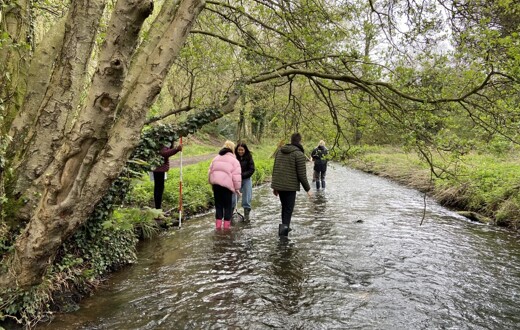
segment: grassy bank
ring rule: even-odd
[[[436,166],[434,175],[427,164],[417,154],[406,152],[398,148],[382,147],[361,148],[354,157],[346,161],[347,165],[360,170],[386,177],[429,194],[443,205],[461,211],[468,217],[517,230],[520,228],[520,161],[515,155],[501,156],[486,154],[466,154],[459,161],[440,155],[434,159]]]
[[[208,155],[208,159],[188,166],[183,166],[183,205],[184,215],[188,218],[195,214],[203,212],[213,207],[213,195],[211,187],[208,182],[208,170],[212,158],[218,154],[220,146],[211,147],[205,146],[196,146],[191,150],[191,145],[186,145],[182,155],[187,158],[204,154]],[[170,168],[167,179],[165,182],[165,189],[163,199],[163,209],[169,211],[171,224],[175,224],[175,221],[178,217],[179,195],[180,167]],[[141,180],[136,181],[131,192],[127,197],[125,208],[135,208],[144,209],[153,207],[153,183],[150,179],[148,174],[143,174]],[[252,177],[253,185],[258,185],[265,182],[271,175],[272,166],[273,160],[270,156],[275,148],[268,146],[257,146],[251,145],[250,148],[252,150],[256,169]],[[193,152],[194,148],[198,152]]]

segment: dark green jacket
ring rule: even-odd
[[[310,186],[307,178],[306,169],[306,158],[302,151],[297,146],[290,144],[286,144],[277,151],[275,158],[272,176],[272,181],[271,185],[272,189],[279,191],[300,191],[300,182],[305,191],[310,191]]]

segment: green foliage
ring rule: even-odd
[[[491,140],[486,144],[483,146],[485,150],[489,152],[496,157],[500,158],[514,150],[514,144],[510,141],[512,140],[507,139],[502,136],[493,136]]]
[[[229,139],[234,139],[237,125],[233,119],[227,117],[223,117],[215,122],[205,126],[201,130],[202,132],[213,136],[225,136],[231,138]]]
[[[162,211],[160,210],[149,208],[140,209],[132,208],[117,208],[110,218],[103,222],[103,227],[105,230],[128,231],[132,232],[136,231],[140,232],[143,238],[150,238],[160,230],[155,219],[162,215]]]
[[[428,187],[429,190],[442,204],[464,210],[477,212],[495,220],[496,224],[516,229],[520,228],[520,163],[514,152],[508,157],[502,153],[499,159],[495,154],[483,154],[471,153],[462,157],[460,161],[455,163],[448,157],[444,158],[439,156],[435,161],[438,166],[448,170],[451,174],[436,178],[429,174],[428,166],[414,154],[406,153],[394,148],[383,148],[368,149],[363,153],[358,153],[355,159],[349,162],[350,165],[363,170],[380,174],[415,187]],[[433,179],[433,184],[428,183]]]
[[[159,150],[164,146],[170,146],[172,141],[177,141],[182,136],[187,136],[196,132],[205,125],[210,123],[222,116],[221,112],[217,109],[210,108],[188,116],[181,124],[177,126],[170,124],[162,124],[146,128],[142,133],[140,142],[133,153],[128,164],[126,171],[131,172],[133,177],[137,177],[140,173],[152,170],[162,163],[163,159],[159,154]]]
[[[208,209],[212,202],[212,192],[211,187],[208,183],[207,172],[209,167],[210,161],[203,162],[183,167],[183,203],[184,215],[194,214]],[[128,195],[125,201],[125,204],[140,208],[153,207],[153,193],[154,185],[147,175],[134,182],[133,190]],[[172,168],[168,173],[168,177],[165,183],[165,189],[163,197],[163,206],[171,212],[178,212],[179,202],[180,168]]]
[[[460,166],[457,177],[447,178],[440,185],[444,187],[464,187],[464,193],[465,207],[492,217],[497,217],[497,211],[501,209],[503,203],[507,200],[512,204],[518,196],[518,182],[520,182],[520,165],[517,161],[505,160],[498,162],[495,156],[491,155],[476,155],[472,154],[464,158],[465,162],[464,166]],[[519,220],[516,217],[509,219],[509,223]],[[503,211],[501,217],[503,218]]]
[[[48,302],[52,299],[51,292],[49,289],[49,282],[47,282],[42,285],[23,291],[12,291],[6,292],[2,299],[0,299],[0,321],[6,321],[12,324],[6,323],[7,329],[11,328],[11,326],[18,328],[22,323],[28,329],[30,329],[38,322],[49,317],[50,313],[48,312],[49,304]],[[18,326],[13,326],[12,323],[18,324]],[[1,323],[0,325],[0,329],[3,329]]]
[[[189,216],[206,210],[213,205],[213,195],[211,186],[208,182],[208,171],[210,160],[183,167],[183,207],[185,216]],[[153,183],[147,175],[134,181],[132,190],[125,200],[125,204],[140,208],[152,207],[153,203]],[[180,168],[172,168],[168,173],[168,178],[165,182],[165,190],[163,198],[163,203],[164,207],[174,214],[178,212],[179,200],[179,190]],[[267,181],[271,175],[273,159],[269,158],[270,153],[275,149],[269,146],[253,154],[256,168],[253,178],[253,184],[258,185]]]
[[[254,159],[255,163],[255,171],[252,177],[252,182],[254,186],[259,185],[264,183],[270,179],[272,173],[272,169],[274,160],[271,158],[266,159],[266,158],[255,157]]]

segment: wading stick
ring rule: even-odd
[[[181,228],[182,224],[182,210],[183,206],[182,195],[183,176],[182,175],[182,149],[180,152],[180,172],[179,191],[179,228]],[[182,147],[182,135],[180,138],[180,144]]]

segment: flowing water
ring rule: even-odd
[[[79,311],[58,316],[53,322],[37,329],[477,329],[520,329],[520,246],[517,235],[500,229],[473,223],[425,198],[422,194],[389,181],[331,163],[328,171],[327,190],[315,192],[310,200],[303,192],[298,194],[288,241],[277,236],[280,208],[279,202],[266,185],[254,190],[252,221],[248,224],[238,224],[227,232],[215,232],[213,213],[187,220],[181,229],[173,230],[140,245],[138,263],[125,269],[111,277],[106,286],[82,302]]]

